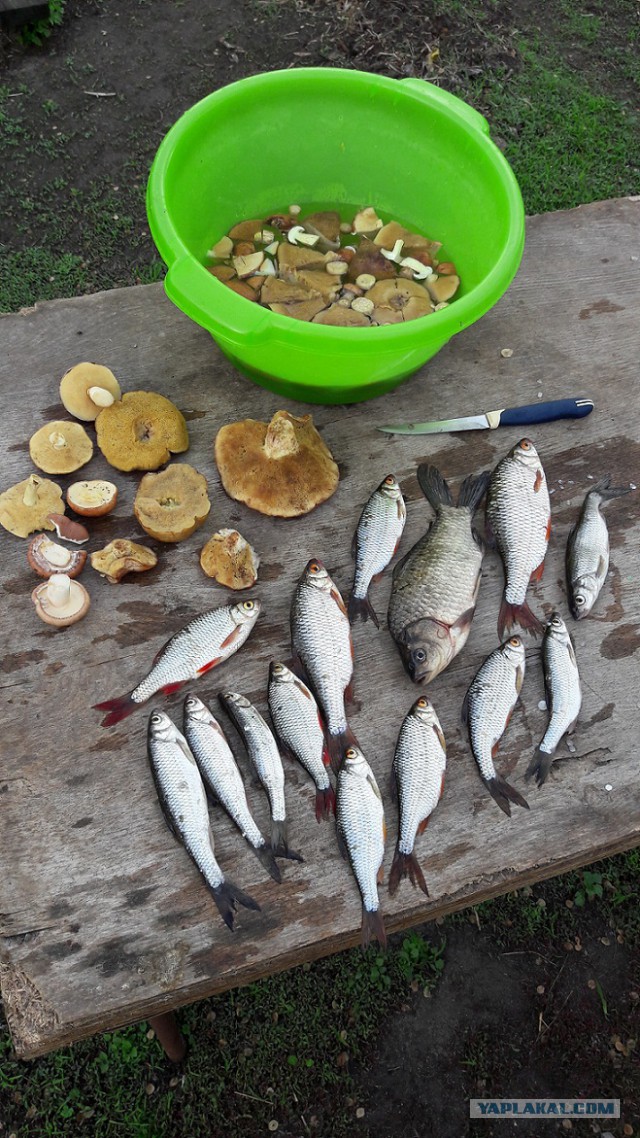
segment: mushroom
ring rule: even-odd
[[[216,243],[212,247],[208,252],[208,256],[219,258],[224,258],[230,256],[233,250],[233,241],[229,236],[225,235]]]
[[[318,313],[313,319],[312,323],[334,326],[348,327],[361,326],[369,326],[370,322],[365,313],[364,315],[362,310],[353,309],[355,308],[337,303]],[[373,311],[373,305],[370,301],[371,307],[369,311]]]
[[[94,421],[103,408],[120,399],[121,393],[119,383],[110,369],[105,366],[87,362],[82,362],[74,366],[64,374],[60,383],[60,398],[67,412],[75,417],[84,421]]]
[[[68,574],[56,572],[32,591],[31,598],[35,605],[38,616],[47,624],[60,628],[74,624],[85,616],[90,606],[90,598],[88,592],[78,581],[72,580]]]
[[[306,287],[301,283],[286,281],[276,277],[266,277],[261,293],[261,302],[266,305],[274,312],[307,321],[312,319],[318,312],[326,306],[327,300],[322,296]],[[331,278],[327,277],[327,281],[331,282]]]
[[[230,229],[228,236],[233,242],[240,241],[253,241],[254,234],[263,229],[263,219],[252,219],[238,223]]]
[[[371,275],[377,279],[390,279],[396,277],[396,269],[393,263],[384,258],[379,247],[369,241],[362,241],[354,256],[349,264],[347,278],[351,281],[356,281],[360,275]]]
[[[340,217],[338,212],[334,210],[327,210],[313,213],[303,220],[303,226],[305,231],[319,238],[318,248],[336,250],[340,248]]]
[[[143,572],[155,567],[158,559],[155,553],[147,547],[126,539],[115,539],[102,549],[91,554],[91,564],[94,569],[106,578],[109,583],[117,583],[127,574],[133,572]]]
[[[51,511],[64,511],[64,502],[61,488],[51,480],[34,474],[0,494],[0,525],[15,536],[24,537],[40,529],[53,530],[55,525],[48,519]]]
[[[324,264],[324,260],[317,252],[310,248],[295,246],[287,243],[283,243],[278,246],[277,253],[278,266],[281,271],[290,269],[311,268],[321,268]]]
[[[27,551],[27,558],[30,566],[40,577],[47,578],[54,574],[64,573],[71,578],[77,577],[81,572],[86,561],[87,553],[82,550],[70,550],[54,542],[42,532],[32,538]]]
[[[111,482],[104,480],[87,480],[76,482],[69,486],[66,493],[66,500],[68,505],[74,512],[83,516],[102,516],[112,511],[116,504],[118,494],[117,487]]]
[[[122,400],[103,410],[96,420],[98,446],[109,463],[117,469],[124,471],[139,470],[156,470],[168,461],[172,453],[182,453],[188,449],[189,437],[185,420],[178,408],[168,399],[159,394],[143,391],[136,391],[125,394]]]
[[[63,421],[50,421],[33,434],[29,443],[30,456],[34,464],[46,473],[59,474],[71,473],[86,464],[93,456],[93,443],[82,426],[78,423]]]
[[[64,540],[79,544],[85,543],[89,538],[89,533],[85,527],[77,522],[67,518],[63,514],[55,513],[51,513],[47,515],[47,519],[55,530],[58,536]]]
[[[340,290],[342,282],[336,277],[323,270],[300,269],[295,272],[294,283],[301,284],[309,290],[312,297],[319,295],[323,297],[326,304],[332,301]]]
[[[206,478],[187,463],[174,463],[158,474],[146,474],[142,479],[134,501],[134,513],[140,525],[151,536],[166,543],[175,543],[189,536],[205,521],[210,509]]]
[[[374,233],[382,228],[383,224],[382,220],[378,217],[374,208],[370,206],[359,211],[354,218],[353,227],[353,232],[367,234]]]
[[[393,280],[379,282],[367,293],[367,297],[375,304],[371,317],[380,324],[390,324],[404,322],[432,312],[434,307],[424,287],[408,279],[398,278]]]
[[[207,271],[221,281],[225,283],[236,278],[236,273],[232,266],[224,264],[209,267]]]
[[[239,295],[251,301],[257,301],[258,297],[255,289],[250,286],[246,281],[242,281],[236,278],[222,282],[226,284],[226,286]]]
[[[277,411],[269,423],[248,419],[226,425],[217,432],[214,451],[223,486],[229,496],[266,515],[282,517],[296,517],[307,513],[333,494],[338,485],[339,471],[328,448],[315,428],[310,413],[298,418],[287,411]]]
[[[320,237],[318,234],[313,234],[306,232],[302,225],[295,225],[288,230],[287,239],[291,244],[314,247],[320,243]]]
[[[441,303],[449,300],[454,296],[458,289],[460,284],[460,280],[458,276],[454,274],[440,276],[435,274],[428,278],[425,283],[430,296],[435,304]]]
[[[257,580],[257,572],[259,565],[259,557],[246,540],[237,530],[223,528],[212,536],[206,543],[200,553],[200,564],[205,574],[231,589],[239,590],[251,587]]]
[[[253,251],[246,254],[233,257],[233,266],[239,278],[251,277],[254,273],[258,271],[262,265],[264,260],[264,256],[263,252],[257,252]]]

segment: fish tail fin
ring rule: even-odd
[[[525,780],[529,780],[534,775],[538,787],[542,787],[548,776],[555,756],[547,752],[542,752],[538,746],[533,757],[525,773]]]
[[[109,713],[102,719],[101,726],[108,727],[118,723],[132,714],[136,707],[141,706],[131,698],[131,692],[126,694],[109,700],[98,703],[92,708]]]
[[[379,910],[371,911],[366,910],[363,904],[362,913],[362,934],[361,941],[363,950],[367,948],[374,938],[383,948],[387,948],[387,937],[381,912]]]
[[[227,880],[223,880],[221,884],[211,890],[215,903],[222,918],[229,929],[234,932],[234,915],[239,905],[255,911],[260,911],[260,906],[254,899]]]
[[[631,486],[621,487],[611,487],[611,474],[604,476],[604,477],[592,487],[592,492],[596,492],[604,500],[610,500],[627,494],[631,492]]]
[[[498,620],[498,636],[502,640],[505,634],[517,625],[535,635],[541,635],[544,629],[542,624],[529,607],[526,601],[520,605],[511,604],[503,598],[501,604]]]
[[[511,815],[510,803],[529,809],[528,803],[520,793],[505,780],[501,776],[496,776],[488,780],[486,784],[494,800],[503,812],[510,817]]]
[[[467,508],[471,513],[475,512],[486,492],[491,478],[491,471],[486,471],[476,476],[469,476],[463,481],[458,495],[457,506],[460,508]]]
[[[328,733],[327,740],[327,745],[330,758],[331,768],[336,775],[342,764],[345,749],[349,746],[354,744],[358,745],[358,741],[356,735],[347,724],[346,730],[335,734]]]
[[[409,854],[404,853],[396,846],[390,871],[388,884],[389,894],[394,895],[402,879],[408,876],[414,888],[417,884],[426,895],[430,895],[421,868],[413,851]]]
[[[315,814],[318,822],[330,819],[331,814],[335,815],[336,799],[334,790],[331,786],[325,789],[316,789],[315,808]]]
[[[417,476],[420,487],[433,509],[437,511],[440,505],[454,505],[450,489],[447,483],[436,467],[426,463],[420,463],[417,470]]]
[[[368,619],[372,619],[377,628],[380,627],[378,618],[369,599],[368,595],[363,598],[356,597],[352,592],[349,597],[347,605],[347,609],[350,623],[353,625],[358,618],[366,622]]]
[[[287,824],[286,820],[272,820],[271,833],[271,848],[274,856],[296,861],[303,862],[304,860],[303,856],[289,847],[288,840]]]
[[[270,843],[266,842],[262,846],[252,847],[258,859],[274,881],[279,884],[282,880],[281,872],[275,860],[274,853]]]

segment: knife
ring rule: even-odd
[[[548,422],[565,418],[582,418],[590,414],[594,407],[593,400],[586,398],[559,400],[491,411],[477,415],[439,421],[417,422],[380,426],[376,428],[382,432],[412,435],[441,433],[480,429],[494,429],[500,426],[512,426]]]

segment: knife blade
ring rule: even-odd
[[[490,411],[476,415],[438,421],[416,422],[378,426],[377,429],[383,432],[412,435],[440,433],[482,429],[494,429],[500,426],[528,425],[536,423],[549,422],[565,418],[582,418],[590,414],[594,407],[593,400],[586,398],[577,398],[552,401]]]

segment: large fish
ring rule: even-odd
[[[270,714],[277,738],[283,752],[298,760],[311,777],[316,787],[315,811],[318,822],[335,812],[335,794],[327,770],[330,761],[319,709],[312,693],[305,683],[281,662],[272,661],[269,670],[268,699]]]
[[[551,530],[550,501],[545,474],[536,447],[525,437],[498,463],[492,475],[487,495],[486,517],[489,529],[495,540],[504,565],[505,586],[498,619],[498,634],[500,639],[516,625],[538,635],[544,628],[525,601],[529,583],[541,579]]]
[[[345,750],[344,760],[337,775],[336,830],[340,849],[351,865],[362,897],[362,944],[365,949],[373,936],[381,945],[386,946],[386,933],[379,909],[378,886],[382,879],[382,865],[386,835],[382,798],[373,771],[358,746],[352,745]]]
[[[494,650],[480,667],[465,696],[462,712],[462,721],[468,728],[471,749],[478,765],[482,779],[499,807],[507,816],[511,814],[510,803],[529,808],[523,796],[495,771],[494,760],[500,740],[506,729],[522,688],[525,670],[525,652],[521,637],[514,636]]]
[[[355,739],[347,723],[345,701],[353,698],[352,682],[354,653],[349,620],[342,596],[323,564],[316,558],[308,562],[295,590],[291,608],[291,632],[294,661],[301,666],[321,707],[327,729],[327,741],[333,769],[337,770],[341,762],[345,746]]]
[[[122,696],[93,705],[97,709],[109,713],[102,719],[102,726],[107,727],[119,722],[158,692],[170,694],[214,668],[235,653],[246,641],[260,613],[260,601],[251,599],[213,609],[198,616],[170,639],[158,653],[148,674],[132,691]]]
[[[440,800],[443,790],[446,765],[446,744],[438,716],[428,699],[420,696],[403,721],[396,746],[392,769],[392,786],[397,794],[399,809],[399,826],[397,842],[389,877],[389,892],[394,895],[401,880],[408,876],[413,886],[418,885],[428,897],[428,890],[423,873],[414,852],[416,836],[423,833],[431,815]]]
[[[148,727],[148,753],[159,799],[169,828],[185,848],[204,878],[225,923],[233,931],[234,915],[238,904],[250,909],[259,910],[260,906],[249,896],[226,879],[215,857],[213,835],[210,824],[205,788],[194,758],[184,737],[169,717],[162,711],[156,709],[151,712]]]
[[[525,774],[525,780],[535,775],[538,787],[542,786],[549,773],[556,749],[564,735],[574,732],[582,701],[579,675],[573,642],[564,622],[558,613],[553,613],[545,632],[542,648],[546,697],[550,716],[549,722],[543,738],[538,746]]]
[[[578,521],[569,534],[566,551],[566,571],[570,608],[573,618],[578,620],[588,615],[597,600],[609,568],[609,541],[607,524],[600,511],[601,504],[630,492],[630,487],[610,487],[611,477],[606,476],[593,486],[585,498]]]
[[[194,694],[188,693],[184,702],[184,733],[202,776],[211,793],[229,815],[272,878],[279,883],[282,879],[270,844],[262,835],[250,811],[242,776],[222,728],[207,706]]]
[[[398,646],[405,668],[415,683],[429,682],[445,669],[466,643],[475,610],[480,581],[484,547],[473,528],[473,514],[484,494],[490,476],[488,472],[464,480],[455,506],[448,485],[435,467],[421,463],[417,472],[419,484],[436,514],[433,524],[394,569],[388,616],[389,629]]]
[[[352,624],[358,616],[366,621],[370,617],[379,628],[379,621],[369,599],[369,590],[372,582],[377,581],[397,551],[406,521],[406,507],[399,484],[393,475],[387,475],[367,501],[361,514],[353,541],[352,551],[356,563],[353,587],[348,602],[348,614]]]

